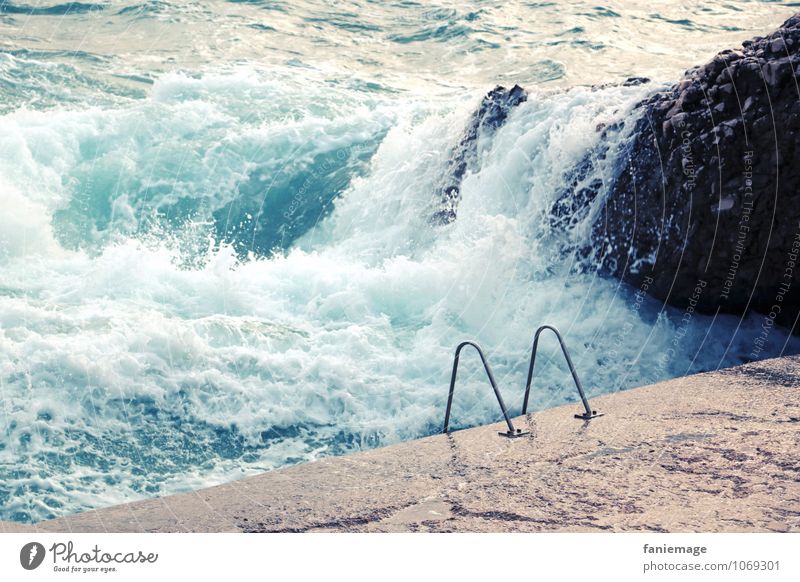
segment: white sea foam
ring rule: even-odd
[[[593,274],[575,274],[549,229],[547,214],[566,173],[599,138],[595,126],[624,117],[648,89],[644,86],[532,94],[495,136],[481,136],[478,166],[464,179],[457,221],[445,228],[430,224],[433,196],[449,155],[480,96],[410,101],[338,92],[305,91],[240,71],[232,76],[170,76],[156,83],[151,100],[128,108],[19,112],[0,118],[0,250],[0,375],[4,438],[0,453],[5,499],[0,498],[0,518],[31,519],[216,482],[294,462],[429,434],[441,424],[453,349],[459,339],[478,339],[485,347],[511,411],[519,410],[532,332],[544,322],[561,326],[590,396],[738,361],[749,349],[746,332],[727,346],[736,322],[720,317],[707,337],[709,319],[696,317],[671,359],[656,367],[679,335],[670,313],[654,302],[634,311],[631,291]],[[317,216],[296,243],[273,255],[244,257],[236,245],[213,240],[213,213],[235,199],[243,182],[252,182],[254,169],[269,179],[287,167],[308,172],[320,154],[351,150],[373,141],[375,154],[361,165],[338,160],[350,177],[331,212]],[[463,358],[453,419],[461,426],[496,420],[499,412],[472,354]],[[576,400],[563,365],[549,342],[537,377],[533,403],[538,409]],[[181,202],[203,200],[180,218]],[[301,206],[309,206],[320,192],[308,189]],[[153,222],[167,211],[180,221]],[[773,351],[786,339],[775,332]],[[267,213],[273,198],[263,197]]]

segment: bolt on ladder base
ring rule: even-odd
[[[591,414],[585,412],[581,414],[575,414],[574,417],[578,419],[586,420],[590,420],[604,415],[603,413],[598,413],[597,411],[593,410],[592,409]]]
[[[530,431],[519,429],[515,429],[515,432],[508,431],[502,432],[498,432],[499,435],[504,437],[511,438],[516,438],[525,436],[530,434]]]

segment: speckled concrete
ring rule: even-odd
[[[524,438],[509,440],[496,435],[500,425],[472,429],[288,468],[199,491],[102,509],[26,527],[0,522],[0,531],[85,532],[171,532],[440,531],[500,532],[515,531],[800,531],[800,357],[788,357],[680,379],[593,399],[593,406],[606,415],[588,422],[574,419],[575,404],[516,419],[532,433]]]

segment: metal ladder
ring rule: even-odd
[[[443,429],[443,433],[448,433],[454,391],[461,351],[466,346],[473,346],[479,354],[490,383],[500,406],[508,431],[498,433],[506,437],[513,438],[525,435],[529,432],[514,427],[490,367],[482,349],[478,344],[472,341],[464,341],[458,345],[455,353]],[[532,385],[536,354],[541,333],[546,330],[550,330],[556,335],[584,407],[584,414],[574,414],[575,418],[587,421],[603,415],[591,409],[574,365],[561,335],[557,328],[551,325],[542,325],[537,330],[534,337],[522,409],[522,415],[527,414],[529,398]]]
[[[549,325],[543,325],[536,330],[531,353],[531,357],[527,379],[522,410],[522,414],[527,414],[527,410],[530,392],[532,384],[535,361],[539,338],[542,332],[546,330],[550,330],[556,335],[576,386],[584,408],[584,413],[573,415],[579,419],[588,420],[603,415],[592,410],[585,395],[583,387],[562,337],[559,331],[556,327]]]
[[[498,388],[494,377],[490,367],[481,348],[477,343],[470,341],[464,341],[458,345],[455,353],[449,391],[444,424],[443,433],[448,433],[450,415],[461,349],[467,346],[473,346],[479,354],[490,383],[500,406],[504,418],[508,428],[507,432],[499,432],[500,435],[512,438],[522,436],[528,433],[515,428],[510,418],[506,407]]]

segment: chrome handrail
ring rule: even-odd
[[[535,361],[539,338],[541,333],[546,330],[552,331],[556,336],[566,360],[579,394],[585,410],[584,414],[576,414],[574,417],[587,420],[603,415],[591,409],[587,399],[582,385],[575,368],[566,346],[560,333],[556,327],[549,325],[543,325],[537,329],[535,334],[531,353],[531,357],[525,391],[522,409],[522,414],[527,414],[527,410],[530,392],[532,384]]]
[[[460,356],[462,349],[467,346],[471,346],[475,348],[480,357],[493,390],[500,406],[503,416],[508,428],[507,433],[500,432],[499,435],[510,437],[517,437],[528,433],[514,427],[491,370],[482,349],[477,343],[470,341],[465,341],[459,344],[455,352],[445,417],[443,431],[445,434],[449,432],[449,423],[454,391]]]

